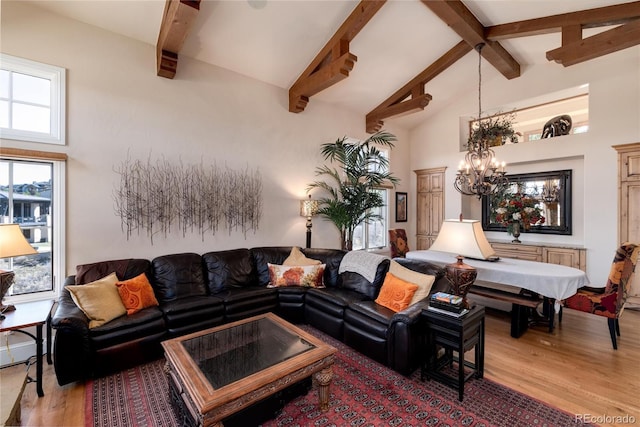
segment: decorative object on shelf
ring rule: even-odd
[[[512,228],[512,233],[511,233],[514,238],[511,243],[523,243],[519,240],[520,232],[520,223],[518,222],[514,222],[510,224]]]
[[[532,196],[518,192],[515,193],[505,192],[498,198],[492,214],[495,221],[506,226],[507,233],[514,236],[513,243],[521,243],[518,238],[520,234],[521,230],[528,231],[532,225],[537,225],[542,224],[546,221],[538,199]]]
[[[508,223],[497,219],[496,209],[506,193],[519,193],[527,196],[537,201],[537,206],[545,220],[536,224],[529,224],[526,233],[572,235],[572,187],[571,183],[572,169],[562,170],[508,175],[509,185],[505,191],[496,193],[482,199],[482,222],[484,231],[507,231]]]
[[[307,199],[300,200],[300,216],[306,217],[306,248],[311,248],[312,222],[312,217],[316,215],[318,211],[319,205],[317,200],[311,199],[311,195],[309,194]]]
[[[202,164],[176,165],[162,159],[153,164],[150,159],[146,162],[127,159],[115,170],[120,176],[120,184],[114,189],[115,211],[120,218],[122,228],[126,233],[127,239],[135,232],[146,232],[152,243],[155,236],[159,233],[167,237],[173,228],[180,231],[184,237],[189,232],[197,232],[203,237],[208,233],[214,235],[221,227],[230,232],[240,230],[246,235],[248,231],[257,231],[262,213],[262,180],[258,169],[237,171],[227,167],[219,167],[216,163],[206,166]]]
[[[454,183],[456,190],[465,195],[473,195],[481,198],[502,190],[508,186],[508,180],[505,176],[505,162],[499,163],[493,150],[489,148],[491,143],[490,136],[487,132],[492,119],[482,119],[481,96],[481,53],[484,43],[480,43],[475,47],[478,52],[478,76],[478,125],[477,133],[472,131],[467,144],[467,152],[464,159],[460,163]]]
[[[406,192],[396,192],[396,222],[407,222],[407,201],[408,201]]]
[[[543,132],[541,138],[550,138],[569,134],[572,127],[572,118],[568,115],[561,115],[553,118],[546,122],[543,128]]]
[[[37,252],[29,243],[24,236],[18,224],[0,224],[0,258],[10,258],[20,256],[36,254]],[[3,312],[15,310],[15,306],[11,305],[4,305],[2,301],[9,289],[13,285],[15,275],[13,271],[8,271],[0,270],[0,319],[4,319]]]
[[[326,176],[333,182],[316,181],[308,185],[308,189],[317,188],[323,190],[329,195],[318,200],[319,204],[318,215],[325,218],[334,223],[340,233],[342,249],[350,251],[353,246],[353,235],[356,227],[363,223],[368,223],[383,219],[380,215],[376,213],[377,208],[385,207],[385,200],[378,190],[385,186],[396,186],[399,180],[388,171],[389,162],[387,157],[374,144],[392,148],[397,137],[385,131],[381,131],[372,135],[365,140],[353,142],[346,137],[339,138],[333,143],[326,143],[321,146],[321,152],[325,160],[338,163],[337,168],[324,165],[316,169],[316,176]]]
[[[488,241],[482,229],[480,221],[475,220],[449,219],[444,221],[436,240],[431,246],[430,250],[456,254],[457,262],[445,265],[446,275],[452,285],[454,294],[463,298],[465,302],[465,308],[470,306],[466,298],[469,289],[473,284],[477,276],[477,269],[462,262],[465,257],[489,260],[496,256],[495,252]]]

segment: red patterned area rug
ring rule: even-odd
[[[288,403],[276,419],[264,423],[264,427],[289,426],[392,426],[397,427],[420,426],[558,426],[585,425],[576,421],[574,416],[487,379],[472,379],[466,384],[463,402],[458,402],[458,392],[435,381],[421,381],[419,371],[407,378],[366,357],[342,343],[306,325],[305,329],[337,348],[333,379],[331,386],[330,406],[327,412],[319,412],[317,389],[313,389],[307,394]],[[172,411],[163,359],[89,382],[86,387],[86,427],[177,426],[178,422]]]

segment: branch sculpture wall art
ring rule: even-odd
[[[248,231],[257,232],[262,213],[262,181],[258,169],[234,170],[226,166],[220,167],[216,164],[173,164],[163,158],[153,162],[149,159],[145,162],[128,158],[114,171],[120,175],[120,181],[114,190],[115,212],[120,217],[122,229],[126,234],[128,240],[133,233],[145,232],[152,242],[158,232],[166,238],[175,228],[182,232],[183,238],[188,233],[199,233],[203,239],[208,232],[214,235],[222,228],[230,233],[239,230],[246,236]]]

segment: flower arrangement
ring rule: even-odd
[[[513,225],[516,223],[520,224],[525,230],[529,230],[532,225],[542,225],[545,221],[542,210],[538,204],[538,200],[528,195],[518,192],[514,193],[505,193],[494,205],[495,207],[492,213],[494,221],[507,226],[507,234],[513,234],[514,229]]]

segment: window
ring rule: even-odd
[[[379,215],[382,219],[367,223],[365,222],[356,227],[353,238],[353,250],[366,249],[379,249],[385,247],[387,243],[388,203],[388,190],[384,189],[376,190],[380,195],[384,201],[385,205],[374,210],[374,214]]]
[[[1,138],[56,144],[65,144],[65,84],[66,74],[65,69],[3,54],[1,54],[0,79],[0,134]]]
[[[64,161],[37,161],[2,158],[0,162],[0,223],[18,223],[25,237],[38,253],[26,256],[0,259],[0,269],[15,271],[15,282],[7,294],[8,300],[14,302],[54,297],[56,289],[55,277],[61,277],[64,268],[61,219],[62,217],[62,184],[64,173]]]

